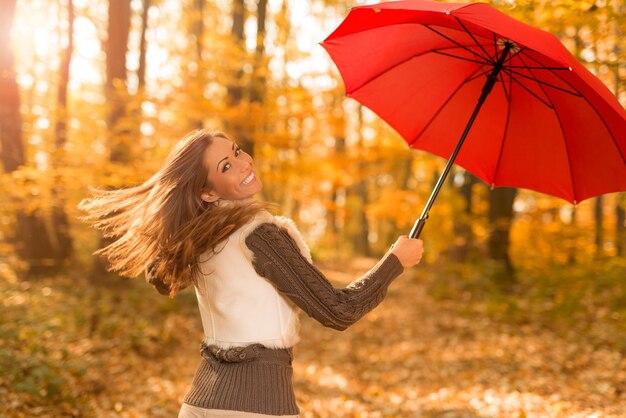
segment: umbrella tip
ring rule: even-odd
[[[491,183],[490,188],[491,191],[493,191],[495,187],[495,183]]]

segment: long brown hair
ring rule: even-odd
[[[80,201],[79,208],[88,214],[81,219],[103,231],[104,236],[115,239],[112,243],[95,252],[106,257],[110,263],[109,270],[114,270],[125,276],[136,277],[148,269],[150,280],[161,293],[172,295],[194,283],[201,254],[208,250],[209,256],[231,233],[251,220],[259,211],[268,208],[268,204],[248,199],[244,201],[233,201],[226,205],[207,203],[200,198],[202,191],[211,190],[204,161],[204,152],[216,136],[231,140],[224,133],[205,130],[197,130],[190,133],[175,146],[161,169],[147,181],[138,186],[113,190],[91,188],[92,197]]]

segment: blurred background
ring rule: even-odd
[[[158,170],[175,142],[191,130],[202,127],[226,131],[255,159],[265,187],[260,198],[277,203],[281,213],[294,219],[320,262],[382,255],[399,234],[408,234],[446,161],[421,151],[409,150],[403,140],[373,113],[344,96],[342,81],[320,43],[359,0],[4,0],[0,8],[0,286],[3,296],[0,330],[0,399],[6,414],[65,400],[71,404],[57,416],[90,416],[69,399],[93,366],[83,356],[96,342],[120,337],[105,322],[119,312],[147,302],[119,300],[124,285],[141,295],[151,289],[120,282],[92,252],[101,246],[101,236],[78,220],[77,202],[88,195],[88,186],[114,188],[140,184]],[[424,265],[437,274],[426,286],[431,297],[483,301],[492,315],[502,321],[539,321],[556,330],[585,325],[583,333],[595,343],[626,352],[626,193],[609,194],[573,205],[559,199],[524,190],[491,189],[465,171],[455,167],[432,212],[423,235],[427,248]],[[495,0],[490,3],[517,18],[554,34],[626,104],[626,6],[623,0]],[[123,335],[122,352],[153,337],[162,342],[172,337],[161,327],[155,332],[147,321],[142,334]],[[180,301],[160,301],[155,316],[180,311]],[[26,415],[45,414],[46,407]],[[182,300],[192,303],[190,292]]]

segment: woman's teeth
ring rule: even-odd
[[[253,179],[254,181],[255,175],[253,171],[249,176],[245,178],[241,184],[245,186],[245,185],[249,184]]]

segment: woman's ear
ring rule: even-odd
[[[201,193],[201,199],[206,202],[211,203],[213,203],[220,199],[220,196],[218,195],[213,191],[205,191]]]

